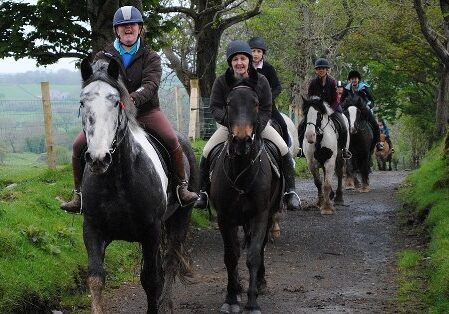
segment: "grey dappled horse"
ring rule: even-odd
[[[81,65],[83,84],[81,95],[82,124],[87,138],[86,165],[82,185],[82,208],[84,215],[83,236],[88,255],[88,284],[92,298],[92,313],[103,313],[102,292],[105,281],[104,259],[107,246],[114,240],[122,240],[141,243],[143,258],[140,279],[147,296],[148,306],[148,313],[158,313],[159,308],[166,310],[172,310],[172,285],[177,275],[188,267],[182,257],[182,246],[186,236],[192,206],[180,208],[171,190],[170,180],[155,149],[148,140],[145,132],[139,126],[135,119],[136,110],[125,87],[119,79],[119,64],[115,61],[98,60],[92,66],[86,58]],[[191,188],[197,183],[193,153],[185,139],[179,139],[188,157],[184,160],[191,165],[185,169],[189,172]],[[161,256],[160,244],[163,237],[166,241],[165,254]]]

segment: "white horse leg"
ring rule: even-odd
[[[97,276],[92,276],[88,278],[88,284],[92,300],[92,313],[96,314],[100,314],[104,313],[103,310],[102,291],[104,286],[102,278],[101,278]]]
[[[323,203],[321,207],[321,214],[324,215],[329,215],[334,214],[335,210],[335,208],[333,204],[333,202],[330,197],[332,192],[332,187],[331,183],[332,178],[335,168],[335,159],[332,158],[326,162],[324,168],[323,192]]]

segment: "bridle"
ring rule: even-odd
[[[108,149],[110,154],[113,155],[123,140],[127,135],[129,127],[125,127],[120,137],[120,134],[121,126],[126,124],[127,121],[125,121],[126,117],[126,114],[124,113],[125,107],[126,109],[125,103],[120,100],[118,101],[117,101],[114,107],[119,107],[117,117],[117,126],[115,131],[114,138],[111,144],[111,147]],[[84,108],[84,103],[80,100],[80,104],[78,116],[79,118],[81,111],[81,109]],[[86,135],[86,132],[84,126],[84,122],[83,124],[83,131]]]
[[[247,194],[255,182],[261,167],[260,166],[262,152],[266,149],[262,139],[260,140],[261,144],[257,153],[254,158],[249,161],[248,165],[235,176],[235,179],[231,179],[229,172],[229,167],[225,167],[225,161],[234,159],[236,157],[230,152],[229,147],[235,136],[232,132],[231,127],[231,123],[228,119],[228,123],[227,127],[229,134],[228,140],[227,140],[223,149],[226,153],[224,157],[223,167],[223,171],[228,181],[233,189],[239,193],[239,196]],[[242,188],[237,186],[237,181],[246,173],[251,169],[252,169],[254,165],[259,165],[259,166],[250,183],[246,187]],[[249,89],[253,91],[255,90],[249,86],[243,85],[239,85],[232,88],[230,92],[226,101],[226,116],[229,117],[230,97],[231,92],[238,89]],[[248,155],[253,151],[258,140],[256,136],[257,122],[254,126],[250,138],[250,148]]]

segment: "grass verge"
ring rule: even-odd
[[[430,242],[428,248],[424,253],[427,261],[424,265],[424,270],[420,273],[428,276],[428,290],[419,289],[419,287],[414,287],[412,280],[409,286],[409,290],[414,291],[428,304],[431,313],[449,313],[449,221],[449,163],[447,159],[443,157],[443,145],[438,145],[428,153],[426,157],[421,163],[421,167],[412,173],[406,180],[406,187],[401,190],[402,197],[405,203],[413,208],[414,219],[425,224],[429,231],[430,237]],[[412,264],[419,258],[411,252],[405,252],[400,261],[403,265]],[[408,288],[404,286],[404,290]]]

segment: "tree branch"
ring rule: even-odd
[[[244,13],[237,15],[231,17],[220,22],[219,26],[217,27],[220,28],[222,32],[223,31],[233,25],[242,21],[246,20],[259,14],[261,13],[260,8],[263,1],[264,0],[258,0],[253,9]]]
[[[187,67],[186,62],[182,62],[182,60],[169,48],[164,48],[163,51],[164,55],[166,56],[169,61],[168,67],[175,71],[176,75],[180,80],[182,84],[183,84],[187,91],[190,91],[190,79],[194,77],[195,75],[194,73],[190,71]]]
[[[414,4],[417,14],[421,29],[422,32],[427,41],[443,63],[449,64],[449,55],[448,51],[442,43],[438,39],[435,31],[431,27],[429,23],[425,12],[424,11],[421,0],[414,0]]]
[[[196,19],[198,18],[198,15],[193,9],[179,6],[174,6],[170,7],[162,7],[158,8],[158,12],[161,13],[173,13],[177,12],[178,13],[182,13],[190,17],[195,20]]]

